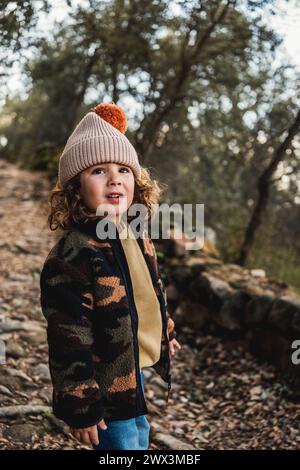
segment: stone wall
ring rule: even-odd
[[[285,283],[267,278],[263,270],[257,269],[249,270],[234,264],[224,264],[210,245],[204,246],[204,250],[186,251],[178,241],[164,240],[157,246],[158,258],[162,267],[162,272],[167,288],[169,310],[175,321],[180,332],[181,325],[188,325],[197,333],[201,335],[207,332],[225,336],[245,339],[245,345],[254,355],[275,365],[281,372],[286,384],[293,395],[300,397],[300,365],[292,363],[292,354],[296,355],[296,350],[292,348],[292,343],[296,340],[300,341],[300,296]]]

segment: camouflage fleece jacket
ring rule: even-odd
[[[91,426],[103,419],[107,422],[119,419],[127,419],[148,413],[140,378],[139,367],[139,352],[137,334],[138,318],[128,266],[118,232],[116,238],[99,239],[96,234],[96,219],[84,224],[80,224],[65,232],[49,253],[42,268],[40,280],[42,312],[47,321],[47,335],[49,351],[49,364],[53,387],[53,413],[72,427],[79,428]],[[160,303],[163,327],[160,358],[152,367],[168,385],[167,403],[171,385],[169,341],[176,336],[173,321],[167,311],[167,300],[165,288],[159,269],[154,244],[145,231],[137,240],[147,263],[155,291]]]

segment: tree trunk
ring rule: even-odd
[[[258,198],[253,210],[253,212],[246,230],[244,240],[241,247],[239,255],[235,261],[238,264],[243,266],[245,265],[251,249],[253,245],[256,233],[262,222],[262,217],[267,205],[269,196],[269,192],[272,181],[271,182],[271,177],[276,170],[280,161],[284,160],[285,152],[289,147],[294,137],[299,130],[300,124],[300,110],[299,110],[293,123],[289,129],[287,137],[285,139],[274,152],[273,157],[271,161],[259,178],[257,187],[258,191]]]

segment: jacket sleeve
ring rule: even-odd
[[[168,303],[166,290],[165,285],[162,279],[161,271],[158,263],[156,250],[154,245],[152,241],[153,250],[154,248],[154,253],[156,264],[158,275],[158,280],[163,296],[165,303],[165,307],[167,314],[168,321],[167,324],[168,331],[169,337],[169,342],[177,336],[177,333],[175,329],[175,324],[168,311]]]
[[[175,329],[175,325],[174,320],[173,320],[168,312],[168,306],[166,289],[161,277],[160,275],[159,280],[165,303],[166,313],[167,311],[167,316],[168,320],[167,325],[169,337],[169,341],[170,341],[175,338],[176,338],[177,333]]]
[[[99,386],[94,377],[92,352],[91,347],[93,341],[90,316],[93,308],[93,293],[91,284],[85,271],[57,256],[53,256],[46,260],[41,273],[40,281],[41,297],[40,297],[42,312],[47,322],[47,336],[49,351],[49,365],[53,388],[53,412],[56,417],[64,421],[73,428],[84,428],[96,424],[103,418],[104,412],[101,402]]]

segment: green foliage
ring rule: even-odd
[[[255,201],[257,180],[293,119],[296,107],[296,74],[288,64],[274,68],[274,54],[281,41],[276,32],[269,28],[263,13],[266,7],[272,12],[273,2],[268,0],[256,2],[243,0],[233,1],[206,0],[199,2],[192,0],[176,0],[176,10],[166,1],[108,1],[90,0],[88,5],[72,6],[66,21],[54,28],[52,38],[38,36],[34,43],[36,54],[23,68],[29,84],[26,99],[16,96],[7,98],[0,117],[0,136],[7,138],[7,145],[0,147],[0,156],[34,169],[46,169],[55,179],[58,159],[66,141],[79,119],[96,103],[105,100],[122,104],[130,117],[128,136],[139,152],[141,163],[150,168],[153,174],[168,185],[164,200],[171,203],[205,203],[205,223],[216,230],[219,249],[228,262],[236,256]],[[274,214],[274,221],[264,223],[272,235],[277,224],[289,227],[289,231],[269,242],[270,253],[274,252],[273,267],[277,269],[278,246],[296,245],[298,213],[292,202],[283,212],[279,209],[298,195],[299,151],[295,143],[279,171],[291,173],[287,189],[274,182],[268,213]],[[251,263],[257,258],[270,267],[272,258],[266,258],[265,237],[259,237]],[[292,267],[285,271],[279,271],[289,279],[297,279]],[[293,254],[282,248],[282,256],[292,265]],[[128,97],[135,100],[137,112],[133,114]]]
[[[260,268],[264,269],[268,278],[278,281],[283,281],[292,286],[300,295],[300,287],[299,280],[300,276],[299,255],[293,245],[286,245],[282,243],[279,245],[273,242],[270,244],[266,238],[259,238],[256,243],[254,248],[251,253],[249,261],[247,265],[248,269]]]

